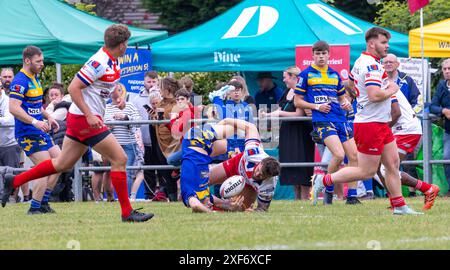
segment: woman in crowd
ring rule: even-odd
[[[310,121],[282,121],[279,133],[279,160],[281,163],[286,162],[314,162],[314,143],[309,136],[312,131],[312,125]],[[296,108],[294,104],[294,90],[298,80],[298,76],[300,73],[300,69],[296,67],[289,67],[283,73],[283,80],[287,87],[279,103],[279,109],[270,113],[261,112],[260,117],[297,117],[306,115],[303,109]],[[310,179],[313,174],[313,167],[302,168],[296,167],[294,168],[282,168],[280,176],[280,185],[294,185],[295,194],[297,199],[308,200],[311,186]]]
[[[179,82],[175,79],[167,77],[161,80],[161,91],[162,101],[156,109],[151,112],[152,119],[163,120],[170,120],[170,115],[174,106],[176,105],[175,93],[181,88]],[[180,146],[179,139],[175,139],[172,135],[168,124],[158,124],[153,125],[157,140],[157,143],[154,147],[157,152],[158,161],[159,161],[158,165],[167,165],[167,157],[180,150]],[[171,201],[177,201],[177,185],[176,180],[172,178],[170,170],[161,170],[157,173],[162,175],[163,181],[160,185],[160,189],[156,200],[165,201],[164,195]]]
[[[132,125],[113,125],[109,127],[111,131],[119,143],[124,150],[128,157],[126,166],[130,166],[134,165],[135,159],[137,155],[136,149],[137,145],[135,134],[138,126]],[[117,100],[113,99],[112,103],[107,104],[105,114],[105,122],[114,121],[131,121],[142,120],[139,112],[131,102],[125,102],[125,106],[123,108],[119,108],[119,104],[117,104]],[[132,173],[130,170],[127,170],[127,178],[128,190],[131,190],[131,186],[133,182]],[[122,97],[125,97],[126,93],[126,90],[123,84],[118,84],[117,89]]]

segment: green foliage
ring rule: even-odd
[[[377,5],[370,4],[365,0],[360,1],[348,0],[323,0],[324,2],[337,8],[341,10],[346,13],[366,21],[371,22],[375,19],[376,13],[379,8]]]
[[[50,86],[55,82],[57,81],[56,78],[56,65],[54,64],[50,64],[41,72],[40,77],[41,82],[43,89],[44,89]],[[82,65],[62,65],[62,76],[61,80],[65,87],[66,92],[67,92],[67,88],[77,72],[81,69]]]
[[[420,11],[416,11],[412,16],[409,12],[407,1],[401,2],[393,0],[388,1],[382,1],[380,5],[381,7],[377,14],[374,23],[394,30],[400,32],[407,34],[409,30],[420,27]],[[432,0],[428,5],[423,8],[424,25],[430,24],[436,22],[446,19],[450,17],[450,2],[447,0]]]
[[[93,15],[97,15],[96,14],[93,10],[95,9],[96,5],[94,4],[90,4],[78,2],[78,3],[73,4],[66,0],[65,2],[72,5],[78,9],[82,11],[86,12]]]
[[[228,82],[232,76],[236,75],[236,72],[177,72],[172,74],[175,79],[179,79],[185,76],[189,76],[193,79],[194,83],[194,91],[195,93],[203,96],[203,104],[209,104],[208,95],[211,91],[215,90],[217,84],[223,82]],[[158,73],[162,78],[169,74],[160,72]]]
[[[389,28],[408,35],[409,30],[420,27],[420,11],[416,11],[412,16],[409,12],[407,1],[401,2],[393,0],[388,0],[380,3],[381,8],[377,13],[377,17],[374,22],[375,23],[383,27]],[[424,25],[426,25],[446,19],[450,17],[450,1],[446,0],[432,0],[428,5],[423,8],[423,13]],[[441,68],[442,59],[431,59],[431,63],[433,67],[438,67],[439,71],[432,77],[431,87],[433,92],[442,76]]]
[[[242,0],[142,0],[144,7],[147,8],[150,12],[159,13],[160,15],[158,22],[168,27],[169,31],[180,32],[195,27],[211,19],[224,12],[241,1]]]

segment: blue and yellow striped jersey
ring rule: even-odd
[[[34,75],[28,74],[25,70],[21,69],[16,75],[13,80],[11,84],[10,91],[10,98],[17,99],[22,101],[21,108],[29,115],[33,117],[38,120],[42,121],[43,119],[42,113],[43,97],[43,90],[39,80]],[[15,118],[15,134],[16,138],[26,135],[35,134],[40,134],[43,132],[29,124],[25,123]]]
[[[345,88],[343,87],[341,79],[338,73],[329,67],[320,68],[313,64],[300,73],[299,77],[299,81],[295,89],[295,93],[305,96],[305,101],[315,104],[320,104],[329,103],[331,106],[331,111],[328,113],[323,113],[317,110],[312,110],[312,122],[346,122],[346,115],[345,110],[341,109],[338,97],[345,94]]]

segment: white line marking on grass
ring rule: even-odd
[[[443,236],[439,237],[433,237],[435,238],[429,237],[424,237],[412,239],[402,239],[396,241],[398,242],[404,243],[407,242],[416,242],[433,241],[450,241],[450,237],[448,236]]]

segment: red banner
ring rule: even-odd
[[[342,80],[347,80],[349,72],[350,66],[350,45],[330,45],[330,57],[328,63],[329,66],[340,74]],[[298,45],[296,48],[296,66],[302,70],[306,69],[307,67],[313,63],[312,50],[312,45]]]

